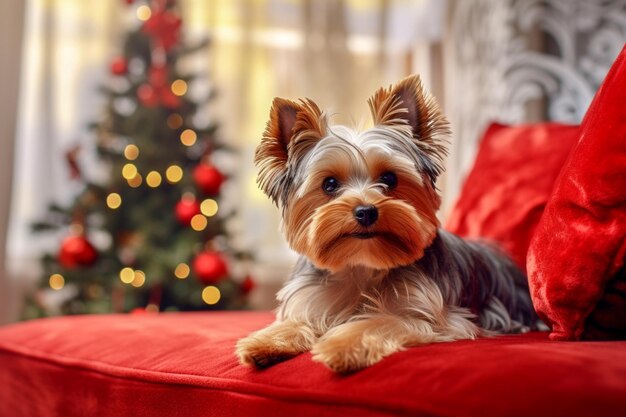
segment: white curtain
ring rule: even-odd
[[[18,89],[20,82],[20,69],[22,50],[22,38],[24,7],[23,2],[0,2],[0,51],[2,51],[2,60],[0,64],[0,91],[2,91],[2,100],[0,104],[0,197],[0,249],[0,324],[10,321],[15,315],[16,306],[13,286],[5,270],[5,257],[6,239],[9,215],[13,161],[13,154],[17,112],[18,94]]]
[[[235,244],[253,250],[259,259],[256,277],[259,283],[280,281],[285,275],[292,257],[280,235],[277,211],[257,189],[252,161],[254,151],[267,120],[271,100],[275,96],[312,98],[323,108],[330,108],[337,112],[336,122],[355,124],[367,118],[366,98],[379,86],[387,85],[415,71],[423,73],[427,86],[441,91],[439,71],[433,60],[444,27],[445,1],[431,0],[211,0],[181,0],[185,34],[189,40],[210,36],[213,42],[206,51],[183,63],[191,71],[205,71],[210,85],[197,85],[199,89],[214,88],[219,95],[206,115],[221,124],[220,137],[241,150],[239,159],[223,169],[235,168],[237,179],[224,188],[225,205],[237,205],[241,214],[230,226]],[[29,223],[45,214],[48,202],[69,202],[79,185],[69,180],[64,155],[71,145],[82,143],[81,162],[86,167],[94,164],[87,124],[97,118],[102,108],[102,98],[97,91],[98,85],[106,80],[109,60],[119,51],[126,27],[136,19],[132,10],[145,2],[137,0],[129,7],[122,0],[29,0],[26,22],[22,86],[9,252],[15,276],[23,282],[25,276],[36,276],[37,256],[43,248],[55,249],[59,242],[32,237],[28,229]]]
[[[44,249],[52,250],[59,246],[55,236],[32,235],[30,225],[45,214],[49,203],[68,203],[80,185],[70,180],[64,155],[73,145],[82,145],[81,162],[86,166],[91,165],[94,157],[89,144],[88,123],[98,116],[101,109],[97,88],[107,70],[107,63],[114,54],[119,25],[118,15],[119,1],[30,0],[21,4],[26,6],[24,19],[16,20],[24,23],[23,55],[20,69],[21,79],[11,203],[11,215],[7,248],[7,264],[16,291],[21,291],[38,277],[38,257]]]

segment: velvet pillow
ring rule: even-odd
[[[511,126],[493,124],[488,128],[481,142],[474,165],[465,182],[460,196],[445,226],[447,230],[464,237],[494,241],[512,256],[520,268],[525,270],[527,249],[536,226],[539,221],[552,190],[555,181],[569,153],[579,138],[579,127],[552,123]]]
[[[587,112],[581,127],[581,137],[560,174],[551,197],[531,243],[527,261],[531,294],[538,313],[552,328],[551,338],[555,340],[572,340],[587,338],[623,337],[626,326],[624,299],[626,292],[623,267],[626,254],[626,48],[624,48],[613,65]]]

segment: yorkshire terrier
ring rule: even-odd
[[[243,364],[265,367],[310,350],[314,359],[341,373],[352,372],[379,362],[383,358],[408,347],[433,343],[476,338],[481,335],[522,331],[535,320],[525,277],[508,258],[495,249],[477,242],[466,241],[441,229],[436,214],[441,202],[434,182],[442,171],[449,126],[434,98],[424,90],[418,76],[410,76],[394,86],[379,89],[368,101],[374,123],[374,128],[359,132],[344,126],[328,126],[326,116],[311,99],[295,102],[279,98],[274,99],[264,136],[256,151],[255,163],[259,169],[258,184],[281,210],[283,230],[291,247],[301,255],[291,278],[277,295],[279,305],[275,323],[237,342],[237,355]]]

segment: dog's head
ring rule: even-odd
[[[256,151],[255,163],[260,170],[258,180],[261,188],[282,210],[283,228],[290,245],[294,250],[310,259],[318,268],[334,271],[357,265],[383,270],[412,263],[423,256],[424,249],[432,243],[439,225],[436,215],[440,200],[435,188],[435,180],[442,170],[442,160],[446,153],[444,137],[449,133],[448,124],[433,97],[424,91],[418,76],[412,76],[387,89],[380,88],[370,99],[369,103],[375,127],[359,133],[344,126],[328,126],[326,117],[313,101],[306,99],[298,103],[280,98],[274,99],[264,136]]]

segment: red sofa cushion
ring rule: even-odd
[[[583,337],[626,337],[626,278],[623,270],[618,274],[626,259],[626,100],[626,46],[613,65],[588,110],[582,125],[581,137],[564,167],[532,241],[528,256],[529,281],[534,304],[541,318],[552,326],[551,338],[561,340],[579,339]],[[585,333],[587,319],[591,315],[593,320]],[[598,306],[600,314],[591,314]]]
[[[527,250],[536,226],[540,219],[557,177],[571,150],[577,142],[580,134],[580,127],[553,123],[536,124],[513,126],[494,124],[488,127],[481,141],[474,165],[466,179],[460,195],[445,225],[446,229],[463,237],[487,239],[498,243],[515,261],[525,271]]]
[[[0,415],[13,417],[32,416],[187,416],[389,416],[393,415],[472,416],[622,416],[626,407],[626,342],[595,342],[559,343],[548,341],[545,332],[428,345],[400,352],[367,369],[348,376],[337,375],[312,359],[308,353],[262,371],[240,366],[234,355],[234,345],[237,339],[269,323],[274,318],[270,313],[231,312],[140,315],[77,316],[38,320],[0,328]]]

